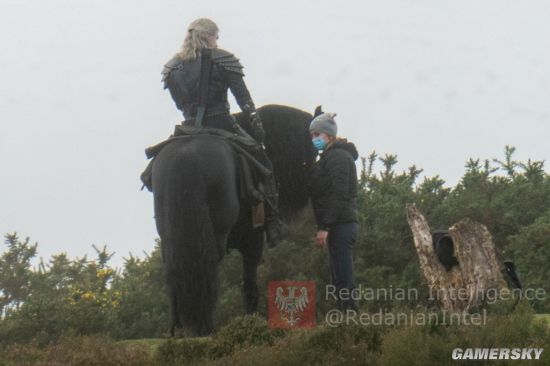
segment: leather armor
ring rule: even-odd
[[[227,97],[227,89],[229,88],[235,97],[241,109],[245,112],[253,112],[255,108],[249,92],[243,79],[243,67],[238,58],[229,52],[215,47],[212,51],[212,63],[206,108],[206,117],[226,114],[230,113]],[[178,109],[182,111],[186,120],[194,118],[197,112],[199,97],[199,87],[201,64],[201,51],[198,56],[191,60],[183,60],[177,55],[167,62],[162,71],[162,79],[165,89],[169,89],[171,95]]]

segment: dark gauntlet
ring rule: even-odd
[[[256,111],[250,112],[250,116],[252,131],[253,136],[258,142],[263,143],[265,138],[265,133],[262,122],[259,115],[258,115]]]

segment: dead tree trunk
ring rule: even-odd
[[[501,273],[491,235],[485,226],[469,219],[465,219],[452,226],[448,231],[453,241],[454,251],[458,264],[447,271],[438,258],[433,244],[431,231],[426,220],[419,210],[413,205],[407,205],[407,219],[413,234],[415,247],[419,257],[420,265],[422,271],[430,289],[430,297],[434,299],[442,309],[450,311],[466,311],[479,306],[486,297],[487,290],[491,289],[499,291],[507,287]]]

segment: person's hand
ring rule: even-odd
[[[265,138],[265,132],[263,128],[263,124],[259,116],[256,112],[252,112],[250,116],[253,136],[256,140],[262,143],[264,143],[263,142]]]
[[[328,232],[329,231],[323,230],[319,230],[316,235],[316,246],[319,248],[324,248],[327,242]]]

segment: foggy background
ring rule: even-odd
[[[245,66],[246,81],[257,106],[273,103],[290,105],[312,113],[317,104],[338,114],[339,134],[355,142],[362,157],[371,152],[398,154],[400,171],[415,163],[428,176],[441,175],[450,187],[458,182],[468,158],[502,158],[505,144],[517,147],[516,159],[550,159],[548,144],[550,113],[550,24],[550,3],[543,1],[338,1],[127,1],[0,0],[0,233],[14,232],[39,243],[39,255],[47,259],[53,253],[66,252],[72,257],[93,254],[92,243],[116,252],[113,263],[120,266],[124,256],[152,251],[157,234],[154,223],[152,193],[140,190],[139,174],[146,165],[143,149],[167,137],[182,118],[160,80],[162,65],[179,49],[189,23],[197,17],[211,17],[220,27],[219,47],[235,53]]]

